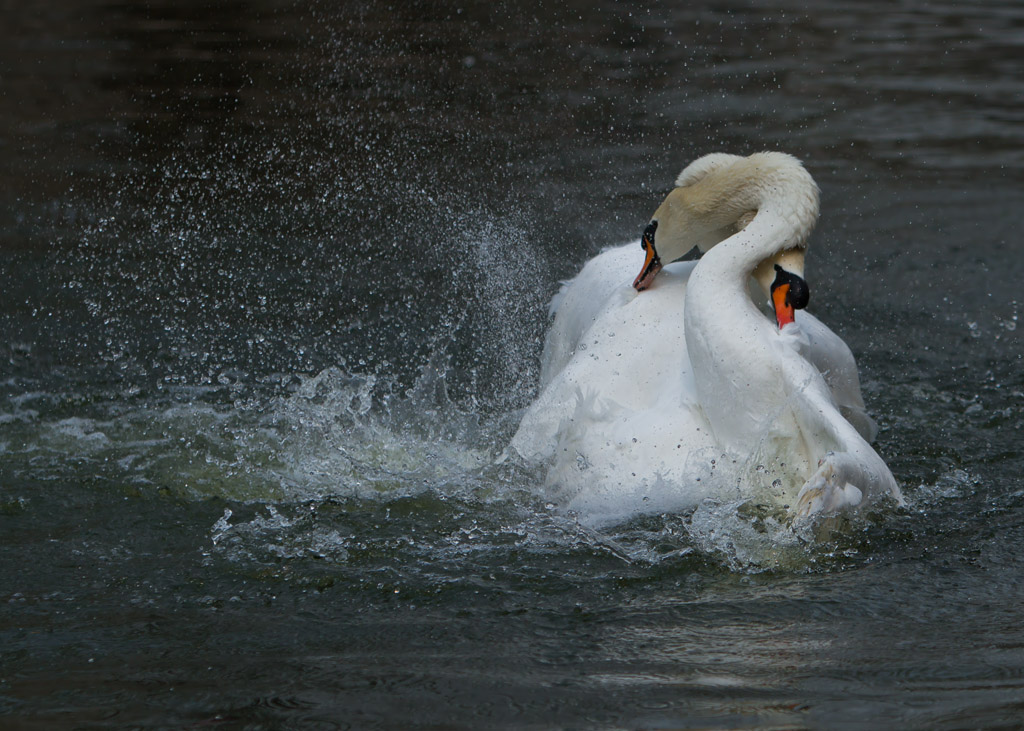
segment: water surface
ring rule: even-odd
[[[1024,12],[1016,4],[756,3],[731,2],[672,9],[649,3],[469,4],[261,3],[51,3],[44,9],[6,7],[0,27],[0,253],[0,717],[17,728],[915,728],[1014,727],[1024,710],[1024,633],[1020,628],[1024,487],[1020,443],[1024,409],[1018,294],[1024,271],[1017,238],[1024,197]],[[909,500],[839,524],[817,541],[783,541],[734,506],[636,519],[597,533],[547,503],[540,476],[514,463],[494,464],[535,390],[548,298],[600,247],[635,239],[682,166],[705,152],[780,149],[801,157],[822,188],[822,216],[808,256],[814,311],[847,340],[859,360],[868,406],[882,427],[877,445]]]

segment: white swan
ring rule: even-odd
[[[524,415],[510,446],[528,462],[548,462],[548,482],[565,505],[591,522],[607,522],[634,513],[687,509],[709,496],[755,496],[784,507],[794,519],[828,513],[888,495],[901,502],[900,490],[889,469],[869,444],[876,428],[865,412],[853,355],[842,340],[807,311],[793,312],[808,300],[802,264],[806,240],[818,216],[818,188],[798,159],[772,151],[744,157],[710,154],[687,166],[649,224],[641,242],[646,259],[631,288],[628,271],[638,263],[635,244],[607,250],[590,261],[551,302],[555,318],[544,345],[540,394]],[[697,245],[705,254],[699,262],[671,262]],[[772,297],[776,320],[755,304],[752,294],[760,301]]]

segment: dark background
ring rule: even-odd
[[[1020,632],[1024,383],[1018,322],[1024,177],[1024,12],[1016,2],[645,3],[105,2],[0,3],[0,724],[17,728],[366,728],[1015,727],[1022,711],[1024,637]],[[778,549],[744,516],[656,516],[593,535],[546,507],[541,476],[493,462],[534,393],[549,296],[602,246],[635,240],[682,166],[710,151],[780,149],[800,157],[822,187],[822,215],[808,261],[813,309],[857,354],[869,408],[883,427],[877,445],[908,496],[907,508],[854,521],[820,544]]]

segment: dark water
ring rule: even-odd
[[[6,4],[0,12],[0,253],[0,724],[7,728],[1014,728],[1024,716],[1022,370],[1018,313],[1024,266],[1019,237],[1024,195],[1024,10],[1016,2],[759,4],[547,3],[110,3]],[[643,518],[597,535],[547,505],[537,473],[494,463],[535,389],[547,298],[600,246],[635,239],[683,164],[704,152],[779,149],[801,156],[823,189],[823,212],[809,262],[814,311],[846,339],[860,360],[867,401],[883,429],[877,445],[903,487],[909,505],[864,516],[809,544],[775,542],[756,518],[731,509]]]

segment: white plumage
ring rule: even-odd
[[[840,338],[805,310],[781,330],[761,306],[777,263],[802,276],[803,250],[818,213],[818,188],[798,160],[782,153],[762,153],[744,158],[720,153],[703,157],[686,168],[655,216],[657,254],[670,262],[696,245],[706,252],[700,261],[667,264],[641,293],[630,287],[631,275],[642,260],[636,244],[606,250],[586,264],[552,301],[555,317],[544,348],[540,394],[526,412],[510,446],[528,462],[545,463],[552,494],[591,523],[612,521],[636,513],[687,509],[706,497],[755,497],[776,503],[800,518],[860,505],[884,494],[901,500],[899,489],[887,466],[869,445],[875,427],[865,412],[853,355]]]

